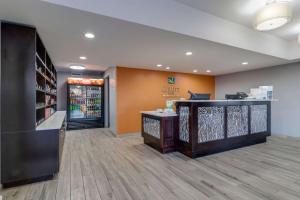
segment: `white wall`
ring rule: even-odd
[[[224,99],[225,94],[235,93],[239,91],[249,92],[251,88],[257,87],[261,85],[274,85],[274,98],[280,100],[277,102],[272,102],[272,134],[279,135],[285,135],[297,137],[300,137],[300,62],[291,64],[251,71],[219,76],[216,77],[216,99]]]
[[[2,154],[1,149],[2,149],[1,146],[1,141],[2,135],[1,137],[2,132],[1,129],[2,131],[1,124],[1,97],[0,99],[0,173],[1,171],[1,165],[2,167],[1,160],[2,160],[1,155]],[[1,59],[2,55],[1,54],[2,49],[1,51],[1,38],[2,37],[1,34],[1,23],[2,23],[0,20],[0,48],[1,52],[0,50],[0,76],[1,74],[1,69],[2,71],[1,62],[2,62]],[[2,188],[1,181],[1,172],[0,175],[0,189]],[[0,95],[1,93],[1,75],[0,77]]]
[[[107,69],[104,74],[104,78],[107,77],[109,77],[109,109],[110,129],[116,136],[117,134],[117,124],[116,111],[117,113],[116,106],[116,75],[117,77],[116,71],[116,67],[111,67]]]

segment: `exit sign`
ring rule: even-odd
[[[175,77],[168,77],[168,84],[175,84]]]

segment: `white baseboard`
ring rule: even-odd
[[[300,140],[300,137],[286,135],[280,134],[272,134],[271,137],[276,137],[290,139]]]

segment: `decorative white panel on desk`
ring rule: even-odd
[[[228,138],[240,136],[249,134],[248,133],[248,106],[228,106],[227,109],[227,136]]]
[[[189,107],[185,106],[181,106],[179,109],[179,140],[187,142],[189,142]]]
[[[199,107],[198,110],[198,143],[202,143],[215,140],[224,139],[224,107]]]
[[[160,121],[158,120],[145,117],[143,119],[143,124],[144,132],[150,135],[159,139],[160,139]]]
[[[252,105],[250,106],[251,110],[251,134],[259,133],[268,131],[267,130],[267,105]]]

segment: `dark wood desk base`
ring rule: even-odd
[[[144,143],[152,147],[162,153],[166,153],[175,151],[176,149],[175,139],[177,130],[178,128],[178,118],[177,116],[171,117],[160,117],[152,115],[146,114],[142,114],[142,135],[144,139]],[[150,123],[145,121],[145,120],[149,120],[150,118],[153,127],[153,122],[154,124],[154,133],[156,130],[156,134],[154,134],[148,133],[145,127],[145,123]],[[153,130],[148,131],[152,133]]]

